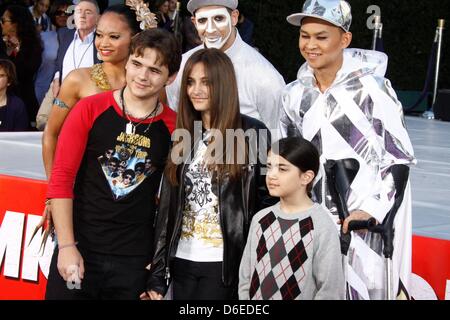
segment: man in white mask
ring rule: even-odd
[[[233,63],[237,77],[241,113],[262,121],[272,132],[272,140],[278,139],[278,128],[281,106],[281,94],[285,84],[284,79],[268,60],[242,40],[236,27],[239,17],[238,0],[190,0],[186,6],[193,16],[192,20],[198,32],[203,44],[183,54],[183,58],[179,74],[174,82],[166,88],[166,92],[169,106],[177,111],[178,105],[182,74],[186,60],[195,52],[205,47],[219,49],[227,54]]]

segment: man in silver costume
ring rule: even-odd
[[[297,80],[287,85],[283,95],[283,113],[281,121],[282,136],[300,135],[314,143],[321,155],[321,173],[317,177],[314,192],[316,200],[328,208],[333,219],[339,219],[327,185],[323,166],[327,160],[356,159],[361,167],[351,185],[347,203],[350,215],[344,222],[342,231],[347,232],[348,222],[355,220],[366,220],[373,217],[381,224],[393,205],[396,192],[392,170],[393,165],[412,165],[416,163],[412,146],[404,122],[402,107],[388,79],[384,77],[387,66],[387,57],[384,53],[357,49],[347,49],[353,36],[349,31],[352,19],[350,4],[341,0],[306,0],[301,13],[291,14],[286,20],[291,24],[300,27],[299,49],[306,62],[298,71]],[[385,267],[382,252],[381,239],[378,234],[353,232],[348,258],[347,273],[348,299],[383,299],[386,291]],[[408,290],[411,272],[411,194],[408,180],[394,223],[393,291],[398,299],[409,298]]]

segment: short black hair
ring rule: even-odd
[[[309,170],[313,171],[313,172],[316,177],[319,170],[320,162],[320,156],[318,151],[316,147],[309,141],[301,137],[290,137],[281,139],[273,144],[271,148],[272,152],[282,157],[295,166],[302,172],[305,172]],[[311,198],[311,192],[313,184],[313,180],[307,187],[308,194]]]

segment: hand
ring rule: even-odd
[[[18,52],[20,49],[20,42],[16,36],[12,35],[7,35],[3,37],[3,40],[6,46],[7,51],[7,55],[12,55],[10,54],[14,51]]]
[[[53,97],[57,97],[59,93],[60,87],[59,78],[55,78],[52,83],[52,85],[51,83]]]
[[[59,272],[61,276],[65,281],[69,281],[80,282],[84,277],[84,263],[83,259],[76,246],[71,247],[66,247],[59,250],[57,266]]]
[[[163,298],[164,297],[160,294],[152,290],[145,292],[140,295],[140,299],[143,300],[162,300]]]
[[[350,214],[344,221],[342,229],[344,234],[346,234],[348,231],[348,225],[350,221],[357,220],[362,220],[364,221],[369,219],[373,217],[368,213],[364,211],[360,210],[354,210],[356,211],[352,211]],[[365,232],[368,230],[366,229],[362,230],[359,230]]]
[[[51,213],[51,203],[49,202],[47,202],[44,209],[41,219],[36,227],[37,228],[43,227],[45,231],[50,232],[53,227],[53,223]]]
[[[51,202],[47,199],[46,203],[41,219],[35,228],[30,239],[29,244],[33,240],[35,236],[42,226],[44,230],[44,231],[41,242],[40,250],[44,251],[49,235],[53,234],[54,230],[53,221],[52,222],[51,211]]]

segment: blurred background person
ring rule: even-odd
[[[172,25],[172,21],[168,15],[169,11],[169,1],[167,0],[156,0],[154,3],[154,13],[155,13],[158,20],[158,27],[164,29],[168,31],[173,32]]]
[[[50,6],[50,0],[35,0],[34,5],[30,6],[29,9],[33,17],[37,31],[42,32],[49,31],[51,26],[51,22],[49,16],[46,14]]]
[[[61,28],[67,27],[67,23],[68,17],[72,14],[67,10],[72,4],[72,0],[53,0],[48,13],[49,19],[50,17],[51,25],[50,30],[56,31]]]
[[[179,39],[181,39],[182,45],[182,49],[183,53],[184,53],[202,44],[202,40],[200,38],[196,28],[194,24],[191,19],[192,15],[187,9],[186,5],[186,1],[183,1],[180,7],[180,10],[173,22],[174,27],[174,31]]]
[[[15,66],[10,60],[0,59],[0,131],[27,131],[29,125],[26,108],[22,100],[13,93],[12,90],[16,82]]]
[[[35,86],[35,91],[37,100],[40,107],[36,119],[36,126],[38,130],[42,130],[48,118],[48,113],[52,103],[53,96],[51,92],[50,85],[56,70],[56,62],[59,45],[57,30],[67,26],[67,20],[70,13],[67,12],[68,7],[72,5],[72,0],[55,0],[52,4],[49,10],[49,16],[51,23],[51,27],[49,31],[43,32],[40,33],[43,45],[42,61],[36,77]],[[48,102],[42,103],[47,92],[47,98]]]
[[[173,21],[176,14],[177,5],[178,1],[176,0],[169,0],[168,13],[169,18]]]
[[[10,60],[15,64],[18,84],[16,93],[24,102],[28,112],[28,120],[35,119],[38,109],[38,102],[35,94],[34,81],[42,60],[42,46],[40,37],[35,27],[33,18],[27,7],[16,5],[9,5],[5,10],[0,20],[2,28],[3,41],[6,43],[6,52]]]

